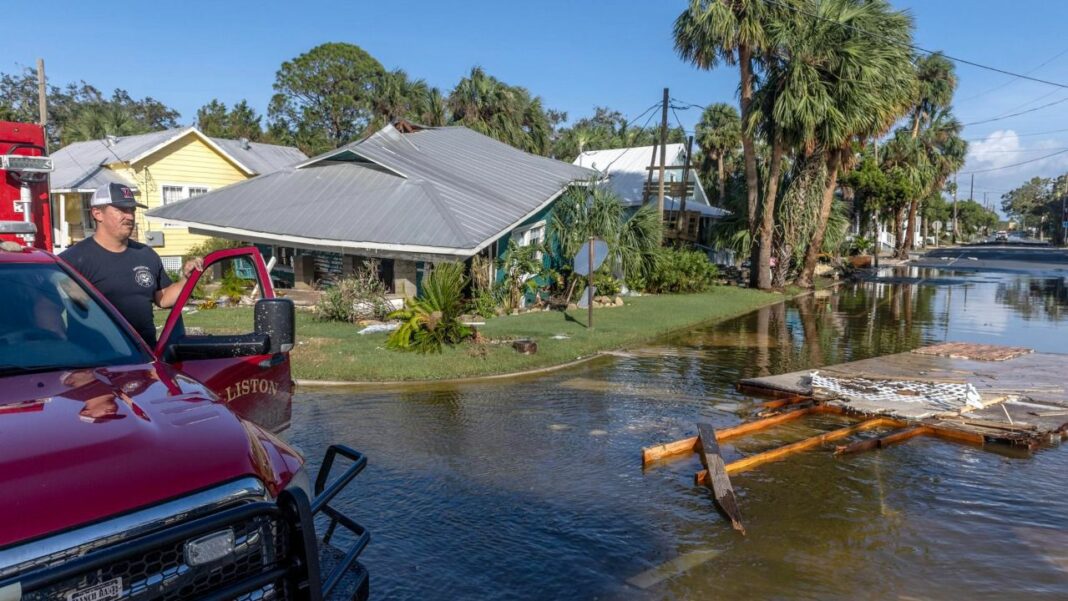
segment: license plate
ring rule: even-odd
[[[123,591],[122,582],[122,578],[116,578],[97,585],[72,592],[67,594],[67,601],[104,601],[121,598]]]

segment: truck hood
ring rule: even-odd
[[[161,363],[20,375],[3,379],[0,400],[0,547],[82,525],[194,492],[247,474],[261,479],[275,496],[302,465],[301,457],[283,442],[254,425],[237,417],[203,385]]]

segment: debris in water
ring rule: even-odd
[[[716,549],[699,549],[682,554],[674,559],[627,579],[627,584],[645,590],[665,580],[681,574],[722,554],[723,551]]]
[[[600,429],[592,429],[594,430],[590,430],[589,435],[594,436],[602,436],[607,435],[607,431]]]
[[[562,424],[553,424],[549,426],[549,428],[554,431],[562,431],[570,429],[570,426]]]

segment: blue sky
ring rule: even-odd
[[[0,71],[12,71],[44,57],[50,81],[59,84],[82,79],[104,90],[123,87],[136,97],[152,96],[179,110],[185,123],[193,122],[197,108],[215,97],[229,104],[246,97],[260,112],[265,112],[278,65],[322,42],[341,41],[359,44],[388,68],[401,68],[446,92],[476,64],[507,83],[525,86],[544,100],[546,106],[567,111],[572,120],[591,113],[595,105],[609,106],[633,118],[659,100],[663,86],[670,87],[672,96],[691,103],[735,102],[736,71],[725,67],[712,72],[698,71],[678,59],[672,48],[672,24],[686,0],[493,2],[481,0],[458,2],[392,1],[215,2],[188,0],[181,3],[111,1],[104,3],[57,1],[42,8],[31,2],[15,2],[5,8],[6,23],[41,23],[34,27],[6,27],[0,46]],[[909,10],[915,18],[917,45],[973,61],[1068,84],[1068,3],[1024,0],[1008,4],[991,0],[892,0],[896,8]],[[1021,116],[965,128],[972,147],[964,172],[1002,167],[1068,148],[1068,102]],[[956,114],[965,124],[1068,98],[1068,90],[1026,81],[960,64]],[[1067,153],[1028,165],[975,174],[976,199],[982,201],[984,191],[991,202],[1032,175],[1048,176],[1068,171]],[[690,129],[698,117],[698,110],[678,111],[678,118]],[[959,182],[966,197],[968,175]]]

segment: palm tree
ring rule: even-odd
[[[392,71],[384,72],[376,77],[370,99],[372,118],[368,126],[368,131],[375,131],[384,125],[400,119],[420,120],[425,111],[425,104],[428,99],[429,89],[424,80],[410,80],[404,70],[399,69]]]
[[[724,103],[716,103],[706,107],[696,127],[696,140],[705,157],[709,160],[717,162],[718,195],[717,200],[722,207],[725,197],[725,180],[724,165],[727,154],[736,149],[742,135],[740,118],[737,110],[731,105]]]
[[[133,115],[124,107],[111,103],[98,103],[87,105],[79,110],[71,122],[63,131],[63,145],[79,141],[98,140],[110,136],[126,136],[149,132],[149,128],[135,119]]]
[[[528,152],[543,155],[548,155],[551,130],[548,118],[539,98],[531,96],[525,88],[508,85],[487,74],[481,67],[474,67],[468,76],[462,79],[448,96],[447,106],[452,115],[450,121],[462,125]]]
[[[677,17],[674,27],[675,47],[680,56],[701,69],[713,69],[721,63],[739,66],[740,86],[740,114],[742,122],[748,123],[754,92],[753,58],[766,49],[765,16],[768,5],[760,0],[691,0],[689,7]],[[759,187],[755,147],[752,135],[744,130],[741,136],[745,169],[749,228],[751,239],[756,236]],[[752,269],[751,282],[756,282],[756,270]]]
[[[936,53],[916,59],[916,75],[918,84],[911,116],[911,136],[916,140],[925,124],[931,124],[932,117],[939,111],[948,107],[952,99],[957,83],[953,64],[940,53]],[[917,211],[920,199],[916,197],[911,200],[909,205],[908,228],[906,236],[907,246],[899,251],[903,258],[906,252],[905,248],[914,248]]]
[[[761,87],[769,97],[760,103],[765,130],[806,154],[819,153],[826,164],[826,175],[811,241],[806,252],[798,284],[810,288],[827,229],[839,174],[852,168],[855,157],[853,144],[883,133],[907,111],[915,84],[909,51],[912,22],[907,14],[893,10],[887,0],[797,0],[795,19],[776,19],[769,21],[769,31],[776,53],[771,60]]]

